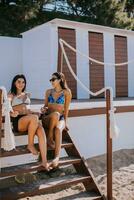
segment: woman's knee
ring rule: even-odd
[[[43,128],[42,127],[38,127],[37,132],[36,130],[36,134],[39,140],[40,139],[43,143],[43,140],[46,144],[46,136]]]
[[[40,123],[38,123],[38,128],[36,133],[38,137],[39,136],[45,135],[45,133],[44,129]]]
[[[61,131],[59,127],[56,127],[55,130],[55,134],[58,135],[62,132]]]
[[[30,123],[33,123],[34,125],[38,125],[39,120],[37,115],[31,115],[30,118]]]
[[[57,120],[55,121],[59,120],[59,116],[58,112],[55,112],[50,115],[50,120]]]
[[[56,127],[61,133],[64,129],[65,127],[65,122],[66,121],[62,120],[60,121],[59,121]]]

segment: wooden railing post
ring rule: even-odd
[[[106,90],[106,118],[107,134],[107,198],[108,200],[112,200],[112,139],[110,137],[110,118],[109,111],[111,107],[110,102],[110,90]]]

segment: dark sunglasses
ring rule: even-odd
[[[53,82],[56,80],[58,80],[58,78],[52,78],[48,81]]]

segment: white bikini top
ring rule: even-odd
[[[31,102],[29,97],[27,95],[27,98],[25,100],[17,96],[14,96],[12,100],[12,104],[11,102],[12,106],[15,106],[23,103],[27,104],[31,104],[29,103]]]

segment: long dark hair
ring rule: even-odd
[[[65,77],[66,76],[62,73],[60,72],[56,72],[51,75],[58,77],[57,78],[61,81],[59,82],[62,89],[68,89],[67,83]]]
[[[12,81],[10,93],[15,94],[13,95],[17,95],[17,89],[15,83],[19,78],[20,78],[24,79],[25,85],[22,91],[23,93],[25,91],[26,87],[26,79],[24,75],[23,74],[19,74],[15,76]]]

